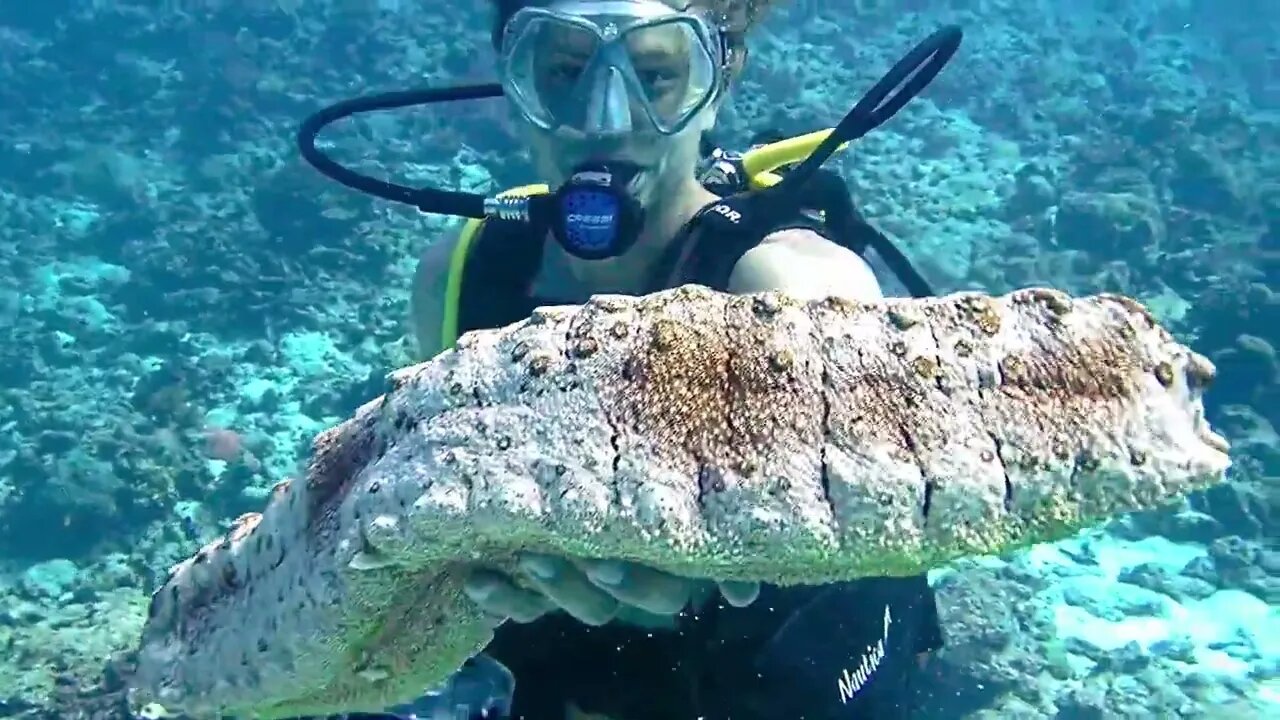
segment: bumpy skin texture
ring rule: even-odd
[[[381,708],[439,682],[490,639],[490,630],[460,589],[467,571],[479,565],[511,569],[516,551],[629,560],[690,576],[794,584],[920,572],[962,555],[1002,552],[1064,535],[1113,514],[1152,506],[1220,480],[1228,464],[1225,442],[1206,427],[1200,397],[1213,375],[1213,365],[1174,341],[1136,302],[1112,295],[1077,300],[1049,290],[856,304],[835,300],[804,304],[773,294],[729,296],[689,286],[642,298],[598,297],[584,306],[542,309],[524,323],[465,336],[456,350],[393,375],[390,391],[317,439],[306,480],[281,484],[263,514],[243,517],[227,538],[177,566],[155,597],[141,647],[135,699],[200,716],[279,717]]]

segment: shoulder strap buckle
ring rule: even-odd
[[[747,190],[749,186],[749,178],[745,167],[743,153],[716,148],[701,161],[698,177],[702,185],[719,194],[727,195]]]

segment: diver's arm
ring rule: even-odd
[[[727,288],[731,293],[740,294],[768,291],[780,291],[804,301],[836,296],[850,300],[867,302],[883,299],[883,292],[871,267],[858,255],[808,228],[790,228],[774,232],[740,258],[732,271]]]
[[[410,325],[416,341],[419,361],[429,359],[444,349],[441,342],[444,302],[444,289],[448,274],[452,254],[457,242],[458,236],[450,234],[426,247],[419,259],[412,283],[410,313]]]

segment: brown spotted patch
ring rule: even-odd
[[[310,522],[314,522],[323,514],[323,510],[341,500],[359,473],[380,454],[383,445],[376,429],[377,412],[374,404],[370,403],[359,409],[356,417],[317,435],[313,445],[312,459],[308,467],[307,484]]]

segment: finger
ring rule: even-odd
[[[529,555],[521,558],[520,566],[528,575],[535,589],[547,596],[553,603],[581,622],[588,625],[602,625],[612,620],[618,610],[618,601],[610,595],[592,584],[583,572],[564,559],[541,555]]]
[[[730,605],[736,607],[745,607],[751,604],[758,598],[760,591],[760,584],[751,582],[726,581],[718,583],[721,593]]]
[[[550,600],[537,593],[519,588],[502,574],[485,571],[477,571],[468,577],[464,583],[464,591],[472,601],[476,603],[484,613],[497,619],[509,618],[519,623],[529,623],[555,608]]]
[[[649,630],[672,630],[677,629],[677,615],[669,613],[660,614],[649,612],[638,607],[624,603],[620,603],[618,612],[613,621],[631,627]]]
[[[666,615],[678,614],[689,601],[692,585],[691,580],[672,575],[641,565],[612,560],[594,561],[585,560],[580,563],[587,576],[594,585],[604,590],[623,604],[636,607],[651,613]]]

